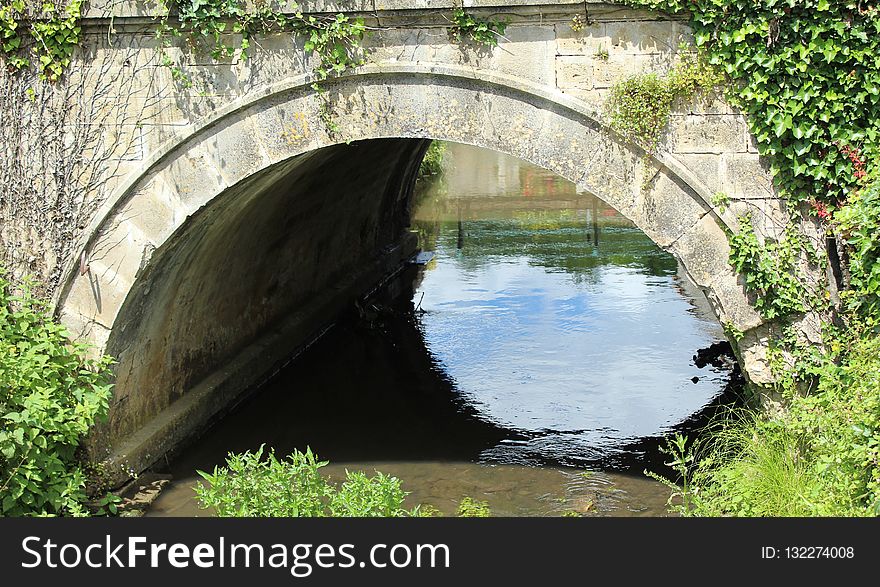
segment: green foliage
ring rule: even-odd
[[[238,54],[247,58],[252,38],[256,35],[287,31],[301,36],[305,39],[303,49],[314,56],[317,61],[313,69],[314,81],[312,85],[320,100],[320,116],[331,135],[338,130],[332,119],[331,105],[322,82],[349,69],[363,64],[360,44],[367,29],[362,18],[352,18],[342,13],[331,15],[304,15],[299,5],[273,0],[265,0],[252,4],[244,0],[178,0],[177,24],[170,22],[172,12],[168,11],[158,24],[157,35],[163,44],[162,63],[172,69],[173,79],[185,87],[192,85],[192,80],[179,63],[173,62],[164,52],[174,38],[184,38],[192,47],[205,49],[214,59],[226,59]]]
[[[507,22],[488,19],[481,19],[467,12],[462,8],[455,8],[452,13],[452,23],[450,27],[450,35],[457,41],[468,40],[473,43],[491,48],[497,46],[499,37],[503,36],[507,26]]]
[[[329,507],[332,517],[398,517],[413,514],[406,511],[401,507],[407,494],[401,489],[400,482],[397,478],[378,472],[371,478],[362,472],[347,472],[347,477],[337,492],[333,493]]]
[[[245,52],[249,42],[249,29],[248,25],[252,17],[246,13],[243,3],[238,0],[181,0],[178,4],[178,16],[181,32],[186,31],[191,33],[202,41],[210,41],[210,53],[213,59],[219,59],[231,57],[236,49],[231,45],[226,45],[223,41],[223,35],[231,33],[243,35],[239,48]]]
[[[730,262],[736,271],[742,275],[748,292],[756,294],[755,307],[765,318],[770,319],[804,311],[803,288],[797,277],[797,266],[801,242],[798,234],[793,226],[788,226],[784,237],[778,241],[768,240],[764,243],[760,243],[747,214],[739,218],[740,231],[729,235],[730,249]]]
[[[402,507],[406,495],[397,478],[379,473],[371,477],[359,472],[348,472],[345,481],[337,488],[318,471],[328,463],[320,460],[308,448],[305,453],[295,451],[283,459],[278,459],[272,450],[265,454],[262,445],[257,451],[238,454],[229,453],[225,467],[215,467],[213,473],[199,472],[208,484],[199,483],[195,491],[202,507],[211,507],[222,517],[394,517],[423,515],[419,508],[407,510]]]
[[[803,516],[841,514],[837,493],[829,493],[832,487],[823,487],[813,470],[810,448],[801,434],[781,421],[744,412],[739,419],[729,423],[712,438],[713,443],[694,471],[690,488],[692,511],[682,509],[682,513],[701,515],[772,516]]]
[[[83,0],[38,1],[34,0],[0,0],[0,56],[7,67],[13,70],[21,70],[34,63],[38,69],[42,78],[51,81],[57,81],[70,62],[71,57],[80,40],[81,32],[80,23],[83,5]]]
[[[670,506],[676,498],[681,500],[680,504],[673,508],[682,513],[690,512],[692,508],[692,497],[693,491],[690,485],[692,478],[691,470],[694,463],[693,451],[687,446],[688,438],[677,432],[673,438],[667,439],[666,447],[661,447],[660,451],[672,459],[665,464],[673,469],[682,484],[681,488],[675,483],[651,471],[645,471],[646,475],[657,480],[673,490],[668,502]]]
[[[830,358],[822,365],[824,372],[819,379],[819,390],[815,394],[797,397],[793,414],[795,429],[808,439],[814,452],[818,479],[825,485],[836,488],[837,501],[856,511],[880,516],[880,338],[873,335],[858,337],[839,365],[837,361]]]
[[[119,505],[124,501],[121,497],[112,493],[108,493],[95,504],[97,509],[95,513],[100,516],[116,516],[119,512]]]
[[[464,497],[460,502],[458,507],[457,514],[460,517],[489,517],[491,513],[488,503],[484,501],[475,500],[470,497]]]
[[[434,140],[430,144],[421,162],[418,174],[420,178],[436,175],[442,171],[442,163],[444,155],[446,151],[446,145],[441,141]]]
[[[849,266],[851,291],[841,293],[850,311],[871,326],[880,325],[880,181],[875,180],[864,189],[853,194],[848,203],[834,214],[834,219],[838,224],[843,237],[850,250],[850,262]]]
[[[725,193],[721,192],[716,192],[711,198],[711,204],[718,209],[719,212],[723,214],[730,202],[729,197]]]
[[[19,296],[12,295],[10,285],[0,272],[0,410],[0,496],[0,514],[7,516],[48,515],[77,515],[85,513],[81,505],[85,498],[85,475],[76,458],[76,449],[95,421],[106,416],[111,390],[109,382],[109,359],[88,360],[86,347],[70,342],[68,332],[49,318],[41,304],[26,292]]]
[[[777,183],[788,196],[798,201],[820,202],[833,207],[846,200],[864,174],[864,155],[876,155],[880,128],[880,19],[877,6],[853,0],[757,0],[749,3],[738,0],[626,0],[631,4],[668,11],[689,13],[697,46],[705,50],[710,63],[722,68],[732,82],[726,86],[728,100],[745,113],[761,154],[770,158]]]
[[[745,333],[731,322],[730,321],[726,321],[722,323],[722,327],[728,339],[734,341],[738,341],[742,339]]]
[[[611,127],[629,139],[637,142],[652,150],[656,149],[663,130],[668,122],[674,96],[667,79],[655,73],[649,73],[630,77],[613,85],[607,104]]]
[[[639,74],[623,80],[612,87],[606,108],[612,128],[629,139],[639,143],[650,151],[655,150],[667,124],[675,98],[690,100],[696,96],[710,93],[723,79],[717,71],[707,64],[701,53],[682,49],[678,59],[669,73],[665,77],[655,73]]]
[[[807,395],[792,393],[788,396],[789,409],[781,415],[758,414],[746,411],[726,415],[688,449],[679,443],[671,447],[675,465],[687,460],[688,467],[674,466],[680,477],[677,484],[649,473],[674,489],[673,497],[682,497],[673,509],[684,515],[713,516],[847,516],[880,515],[880,338],[873,336],[855,336],[852,346],[844,356],[826,354],[815,361],[813,371],[818,377],[818,389]]]
[[[700,50],[695,50],[683,44],[679,48],[677,59],[668,75],[668,83],[676,97],[689,100],[695,97],[707,98],[712,96],[717,89],[725,82],[724,74],[713,64],[709,62],[705,53]]]

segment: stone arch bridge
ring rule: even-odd
[[[129,95],[125,107],[139,108],[141,119],[112,130],[127,136],[132,147],[119,155],[119,170],[64,265],[54,299],[57,315],[77,336],[116,358],[116,385],[110,419],[93,440],[96,455],[125,470],[139,472],[230,405],[246,387],[274,372],[294,348],[305,346],[346,305],[414,252],[408,207],[420,161],[431,139],[461,142],[506,153],[551,170],[612,205],[679,260],[687,276],[705,293],[720,320],[746,333],[737,346],[745,372],[757,384],[769,381],[764,359],[766,328],[727,261],[729,250],[724,228],[735,227],[737,214],[751,209],[756,223],[769,230],[786,216],[742,116],[718,99],[709,104],[677,104],[659,151],[651,155],[610,131],[601,110],[613,83],[637,72],[665,71],[692,36],[683,21],[674,17],[588,0],[540,4],[533,0],[464,0],[471,13],[510,22],[497,48],[483,49],[453,40],[449,33],[451,0],[333,0],[303,3],[309,10],[355,12],[372,29],[364,42],[366,64],[324,84],[323,98],[311,88],[313,64],[301,49],[303,40],[283,33],[257,39],[249,57],[217,61],[176,46],[166,50],[188,69],[192,85],[175,82],[172,70],[154,62],[158,50],[143,8],[128,3],[114,8],[113,37],[108,39],[106,14],[93,8],[85,24],[87,42],[82,64],[100,54],[120,68],[144,63],[142,88]],[[717,191],[731,198],[723,209],[712,204]],[[325,123],[326,97],[336,129],[332,133]],[[579,31],[570,26],[578,14],[588,23]]]

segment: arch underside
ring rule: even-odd
[[[114,453],[113,462],[135,469],[143,468],[285,359],[272,349],[302,345],[373,276],[401,262],[414,246],[408,231],[409,201],[419,163],[430,138],[458,142],[506,153],[554,172],[616,208],[660,246],[677,256],[691,280],[706,294],[719,318],[746,332],[761,324],[729,265],[727,238],[698,178],[668,156],[648,158],[603,128],[592,115],[560,96],[495,79],[445,73],[385,71],[340,78],[332,82],[333,134],[322,124],[321,103],[306,83],[293,83],[252,102],[231,107],[161,152],[109,202],[85,245],[90,271],[82,277],[72,266],[57,308],[73,331],[118,359],[116,392],[110,422],[96,435],[94,451]]]

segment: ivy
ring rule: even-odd
[[[787,227],[785,236],[777,241],[771,240],[761,243],[753,229],[750,216],[744,215],[739,218],[739,232],[729,234],[730,251],[730,262],[736,271],[742,275],[748,292],[756,294],[754,305],[764,318],[769,319],[804,311],[802,296],[803,289],[797,277],[797,265],[800,249],[800,238],[792,226]]]
[[[69,64],[74,51],[80,41],[81,33],[80,23],[84,0],[52,1],[37,2],[33,0],[0,0],[0,54],[5,65],[12,70],[20,70],[35,64],[42,78],[51,81],[57,81]]]
[[[838,225],[844,241],[850,248],[850,262],[849,266],[851,290],[841,294],[849,310],[863,321],[870,327],[880,326],[880,182],[876,179],[852,196],[847,204],[836,213],[834,218]]]
[[[237,53],[246,58],[254,35],[278,32],[290,32],[305,37],[304,50],[318,58],[313,71],[315,84],[364,63],[358,51],[366,29],[363,19],[350,17],[341,13],[333,15],[304,15],[299,5],[268,1],[251,5],[245,0],[179,0],[177,7],[177,24],[170,20],[174,11],[169,9],[157,27],[157,35],[168,48],[173,37],[185,37],[192,46],[206,48],[213,59],[230,58]],[[186,85],[190,83],[189,76],[184,73],[180,66],[166,57],[164,63],[172,67],[176,79]],[[315,90],[320,92],[320,85],[315,85]]]
[[[455,8],[452,13],[452,23],[449,29],[451,37],[457,41],[466,39],[478,45],[489,47],[496,47],[499,39],[505,32],[508,23],[499,20],[481,19],[467,12],[461,8]]]
[[[625,0],[630,4],[672,12],[688,12],[697,45],[707,53],[709,62],[723,69],[732,82],[727,85],[727,99],[745,113],[761,154],[770,158],[772,172],[781,191],[791,199],[812,203],[816,214],[839,207],[858,186],[860,157],[855,160],[846,153],[857,148],[866,156],[875,156],[880,135],[880,13],[874,1],[787,0]]]

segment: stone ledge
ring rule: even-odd
[[[299,2],[289,0],[284,12],[294,13],[294,4],[298,4],[304,13],[340,13],[371,15],[396,12],[409,13],[432,11],[450,11],[459,6],[479,12],[491,11],[516,13],[528,8],[533,13],[548,12],[583,13],[585,8],[592,20],[613,22],[647,20],[676,20],[685,21],[684,17],[635,8],[615,3],[590,0],[559,0],[552,2],[545,0],[303,0]],[[153,20],[167,14],[166,10],[139,0],[93,0],[87,7],[84,16],[86,20],[107,21],[112,18],[116,23],[128,19],[143,21]]]

